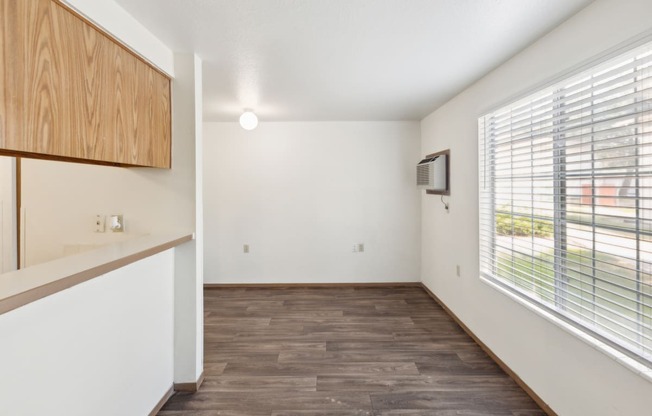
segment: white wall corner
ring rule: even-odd
[[[195,265],[196,279],[195,283],[196,291],[196,317],[198,324],[196,334],[197,355],[196,364],[196,373],[200,375],[203,371],[203,288],[204,277],[203,275],[204,241],[203,204],[203,70],[202,59],[194,54],[195,109],[195,203],[195,230],[196,256]]]
[[[197,181],[201,186],[201,172],[196,171],[202,167],[197,162],[197,155],[201,153],[201,128],[196,127],[201,116],[201,61],[194,54],[174,54],[176,75],[173,81],[173,158],[173,171],[183,176],[188,187],[183,197],[187,199],[190,211],[186,218],[178,220],[186,223],[195,230],[195,240],[176,249],[175,254],[175,348],[174,383],[195,383],[200,376],[203,368],[203,280],[201,267],[203,232],[201,228],[201,193],[197,193]]]

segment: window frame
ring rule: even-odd
[[[554,172],[553,176],[554,188],[554,248],[555,268],[553,281],[555,290],[554,308],[529,295],[526,291],[505,283],[501,279],[484,272],[483,253],[485,244],[489,244],[493,251],[496,252],[496,192],[494,174],[496,163],[486,164],[487,159],[495,160],[495,142],[487,146],[488,139],[483,131],[486,127],[485,120],[489,115],[500,111],[513,104],[542,92],[577,75],[581,74],[648,43],[652,43],[652,35],[647,33],[619,45],[571,69],[557,75],[551,79],[497,105],[491,110],[483,113],[478,119],[479,161],[479,202],[479,244],[480,278],[516,296],[519,301],[524,302],[529,306],[540,309],[571,326],[575,330],[604,343],[642,364],[647,368],[652,368],[652,358],[638,354],[610,338],[563,314],[557,309],[568,295],[562,286],[564,273],[558,269],[564,268],[564,257],[568,254],[565,235],[566,229],[566,176],[558,168],[563,169],[566,165],[565,145],[558,142],[564,142],[563,134],[554,134],[553,145]],[[489,220],[483,219],[484,209],[482,199],[487,192],[490,196],[491,216]],[[483,225],[489,222],[491,242],[483,243]],[[483,166],[486,170],[488,166],[493,170],[490,175],[483,174]],[[591,205],[595,210],[596,203],[594,199]],[[493,258],[497,264],[497,257],[494,253]],[[562,116],[563,112],[554,114]],[[590,146],[594,146],[593,138]],[[640,174],[637,169],[636,178]],[[486,183],[488,176],[490,184]]]

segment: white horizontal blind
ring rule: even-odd
[[[509,105],[498,109],[479,119],[480,161],[480,262],[482,275],[497,282],[649,365],[652,361],[652,42],[623,54]]]

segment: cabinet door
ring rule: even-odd
[[[0,80],[0,149],[18,149],[29,148],[28,144],[24,143],[25,117],[23,105],[25,83],[26,49],[21,47],[25,39],[24,27],[19,22],[24,20],[22,2],[14,2],[6,0],[0,0]]]
[[[169,167],[170,161],[170,80],[150,67],[119,46],[112,44],[109,48],[108,56],[110,61],[108,74],[105,83],[107,85],[104,106],[112,118],[106,126],[105,136],[114,138],[115,159],[118,163],[131,165],[144,166]]]
[[[2,102],[0,106],[0,147],[6,153],[15,153],[30,156],[99,163],[170,168],[171,131],[170,124],[170,79],[54,0],[0,0],[3,27],[0,46]]]
[[[167,77],[162,76],[150,67],[145,66],[146,93],[144,96],[149,98],[146,104],[146,109],[150,115],[146,119],[148,123],[146,127],[150,134],[145,136],[150,138],[146,146],[151,156],[151,165],[159,167],[170,167],[171,159],[171,97],[170,92],[171,88],[170,81]]]

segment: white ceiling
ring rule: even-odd
[[[262,121],[335,120],[419,120],[478,79],[591,2],[593,0],[115,0],[174,51],[195,52],[204,60],[204,121],[235,121],[244,108],[252,108]]]

